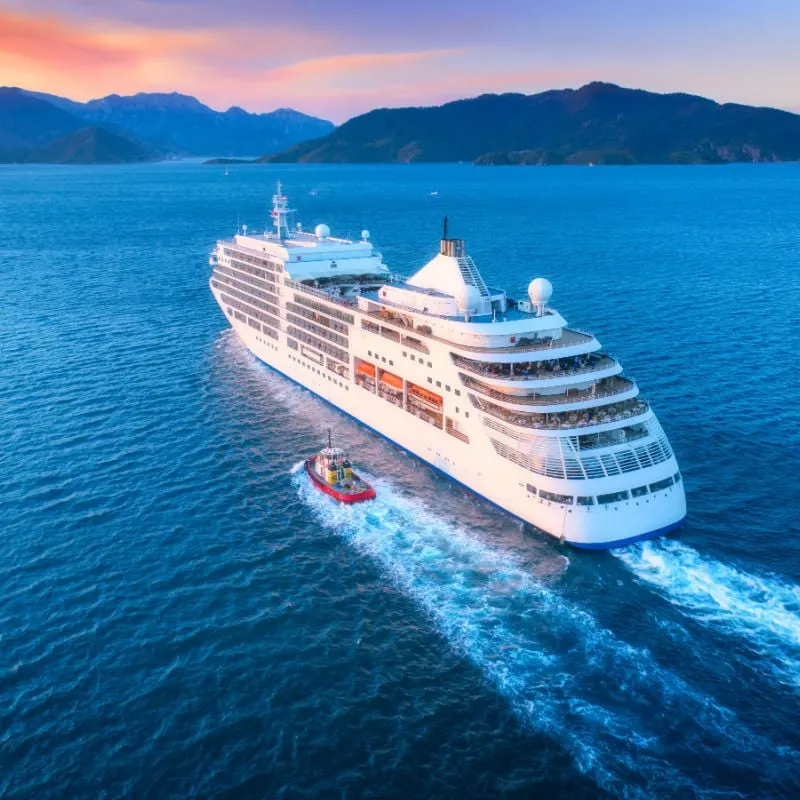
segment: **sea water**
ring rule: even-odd
[[[221,167],[167,163],[128,167],[3,167],[0,171],[0,743],[0,797],[488,797],[775,798],[800,796],[800,378],[800,166],[484,169],[463,165]],[[575,325],[591,329],[641,384],[671,439],[685,480],[690,517],[679,534],[609,554],[572,551],[466,492],[254,360],[229,329],[208,290],[208,252],[240,223],[263,228],[278,177],[307,225],[327,222],[335,235],[356,236],[366,227],[392,269],[409,274],[435,253],[444,214],[490,282],[522,297],[529,279],[542,274],[555,284],[553,304]],[[329,426],[379,490],[376,502],[348,509],[311,490],[296,465],[323,443]]]

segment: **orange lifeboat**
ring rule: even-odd
[[[379,380],[397,390],[402,391],[403,387],[403,379],[398,376],[388,372],[383,372]]]
[[[424,402],[441,409],[442,405],[442,397],[422,387],[413,384],[409,384],[409,394]]]
[[[374,379],[375,375],[375,366],[372,364],[361,360],[358,364],[356,372],[358,374],[366,376]]]

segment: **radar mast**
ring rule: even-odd
[[[288,207],[288,197],[282,193],[282,186],[279,179],[277,182],[276,192],[273,196],[273,208],[271,215],[278,239],[284,239],[289,238],[288,216],[295,211]]]

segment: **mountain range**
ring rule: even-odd
[[[207,155],[241,156],[280,151],[300,141],[325,134],[334,128],[332,123],[288,109],[255,115],[235,106],[218,113],[192,97],[176,93],[162,94],[113,95],[83,103],[48,94],[30,92],[14,87],[1,87],[0,92],[0,162],[95,163],[131,162],[178,156]]]
[[[479,164],[589,164],[719,163],[765,161],[792,161],[800,159],[800,115],[774,109],[722,103],[689,94],[659,94],[595,81],[578,89],[553,90],[537,94],[487,94],[434,107],[377,109],[350,120],[323,137],[300,143],[279,154],[263,156],[260,160],[271,163],[300,162],[432,162],[467,161]]]

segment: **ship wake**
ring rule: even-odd
[[[691,547],[678,541],[665,539],[643,543],[613,552],[640,580],[653,586],[670,602],[701,623],[745,640],[760,655],[770,660],[783,677],[800,686],[800,588],[773,576],[753,574],[700,553]]]
[[[537,577],[535,565],[523,564],[516,555],[484,542],[458,525],[447,521],[393,490],[386,481],[370,478],[378,494],[377,500],[357,506],[340,506],[311,487],[301,474],[293,477],[300,499],[311,508],[320,523],[372,559],[392,583],[414,600],[453,649],[474,664],[493,687],[508,700],[516,715],[534,730],[552,737],[569,750],[580,770],[618,797],[702,797],[705,790],[673,765],[671,748],[692,748],[676,760],[728,762],[761,752],[765,775],[771,772],[776,748],[737,722],[732,713],[657,664],[648,650],[624,643],[599,625],[591,614],[563,597],[551,581]],[[684,730],[680,742],[665,743],[664,719]]]

